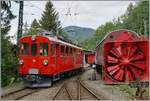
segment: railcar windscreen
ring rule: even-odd
[[[27,43],[22,43],[21,46],[21,55],[29,55],[29,44]]]
[[[40,55],[43,56],[48,56],[48,43],[40,43]]]

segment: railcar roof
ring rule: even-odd
[[[105,37],[106,39],[108,35],[113,32],[123,30],[128,31],[134,33],[139,37],[139,36],[136,32],[126,29],[119,29],[117,30],[111,31],[107,33],[104,37],[96,46],[96,49],[99,45],[100,44],[105,40]]]
[[[50,37],[46,36],[36,35],[39,36],[44,37],[49,39],[50,40],[61,44],[70,46],[76,48],[81,49],[79,50],[84,50],[84,49],[80,47],[67,42],[61,40],[56,37]],[[22,37],[23,38],[27,37],[31,37],[33,35],[31,35]]]
[[[72,47],[77,48],[83,50],[83,48],[77,46],[67,42],[60,40],[56,37],[52,38],[53,37],[47,37],[49,40],[60,43],[61,44],[67,45]]]

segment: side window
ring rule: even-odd
[[[61,50],[60,48],[61,54],[61,56],[64,56],[64,50],[65,48],[62,44],[61,46]]]
[[[51,44],[51,56],[55,56],[56,52],[56,45],[55,44]]]
[[[81,52],[82,56],[84,54],[82,50]]]
[[[21,54],[24,55],[29,55],[29,44],[27,43],[22,43],[21,46],[20,50],[21,48]]]
[[[44,56],[48,56],[48,43],[40,43],[40,55]]]
[[[72,57],[72,48],[70,48],[70,54]]]
[[[81,56],[82,54],[82,49],[80,52]]]
[[[76,49],[74,47],[73,52],[73,54],[76,55]]]
[[[66,50],[66,54],[68,57],[69,53],[69,47],[67,45]]]
[[[77,54],[80,55],[80,50],[79,51],[78,49]]]

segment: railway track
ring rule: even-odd
[[[93,91],[88,87],[79,79],[77,81],[78,89],[77,94],[78,92],[77,97],[77,99],[80,100],[89,100],[87,99],[94,100],[101,100],[103,99],[99,96]]]
[[[63,95],[61,95],[63,90],[65,90],[65,92],[67,96],[63,96],[64,97],[66,98],[64,99],[72,100],[73,100],[73,99],[70,93],[66,87],[66,83],[63,83],[65,84],[61,84],[63,85],[61,86],[53,97],[52,100],[59,100],[59,96],[61,96]]]
[[[98,95],[84,84],[79,78],[78,76],[77,79],[73,80],[68,80],[70,81],[65,82],[61,85],[55,94],[52,98],[52,100],[90,100],[88,99],[93,100],[101,100],[105,98],[103,98]],[[71,88],[69,87],[75,87],[74,91],[72,88]],[[70,84],[70,82],[75,82],[72,84]]]
[[[3,100],[7,99],[8,100],[18,100],[33,93],[39,91],[37,89],[33,89],[23,88],[18,90],[17,90],[6,94],[1,96],[2,101]]]

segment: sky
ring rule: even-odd
[[[59,14],[59,19],[61,22],[62,27],[64,27],[72,25],[78,26],[91,28],[96,29],[103,24],[107,23],[105,22],[113,21],[113,19],[118,17],[125,13],[128,6],[131,3],[135,4],[135,1],[52,1],[53,4],[55,9]],[[47,1],[24,1],[24,12],[23,21],[24,25],[27,21],[28,26],[30,26],[32,22],[35,18],[38,20],[40,19],[45,8],[45,5]],[[12,5],[11,10],[16,17],[15,19],[11,21],[11,30],[9,31],[9,35],[12,36],[11,42],[12,41],[13,43],[17,43],[16,42],[18,23],[19,4],[12,2]],[[69,15],[67,17],[67,14],[71,14]],[[23,28],[24,30],[24,27]]]

